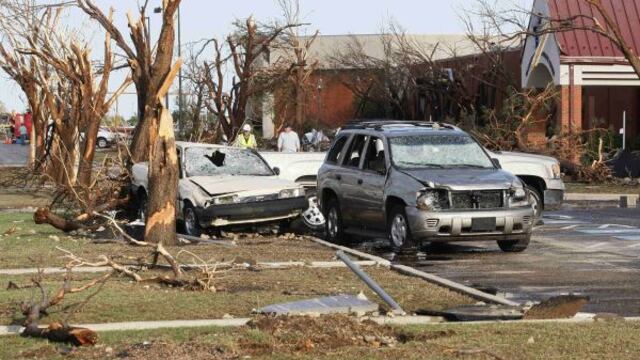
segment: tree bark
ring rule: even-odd
[[[149,186],[148,203],[148,215],[145,226],[145,240],[149,242],[171,245],[177,245],[175,217],[176,213],[176,204],[178,185],[178,164],[172,118],[169,112],[164,106],[160,105],[157,111],[157,115],[151,120],[149,131],[149,149],[148,182]]]

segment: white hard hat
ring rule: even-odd
[[[249,124],[245,124],[242,128],[242,131],[249,132],[247,131],[251,131],[251,126]]]

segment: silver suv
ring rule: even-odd
[[[348,234],[369,237],[386,235],[397,250],[417,247],[423,242],[439,242],[493,240],[506,252],[520,252],[526,249],[530,240],[534,212],[527,192],[518,177],[501,169],[498,161],[491,158],[481,145],[470,135],[452,125],[428,122],[392,121],[373,121],[352,124],[344,128],[337,136],[318,174],[318,193],[321,208],[326,218],[326,233],[330,241],[343,242]]]

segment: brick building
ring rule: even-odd
[[[605,23],[600,14],[595,14],[585,0],[535,0],[533,7],[533,15],[530,20],[529,31],[532,35],[528,36],[525,42],[521,62],[521,76],[523,88],[542,88],[550,84],[558,86],[560,90],[559,106],[554,125],[565,131],[578,131],[595,128],[605,128],[617,132],[622,128],[623,114],[626,110],[627,126],[627,143],[633,142],[638,134],[640,120],[640,80],[615,44],[608,38],[589,30],[582,30],[593,25],[590,17],[595,17],[601,25]],[[625,40],[637,54],[640,49],[640,0],[602,0],[609,13],[615,17]],[[567,23],[567,31],[545,33],[544,30],[550,21],[556,21],[575,18],[572,23]]]

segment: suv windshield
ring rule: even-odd
[[[266,176],[273,176],[274,174],[270,167],[256,154],[250,150],[229,148],[219,148],[194,147],[186,149],[185,158],[185,169],[188,177],[198,176],[239,175]]]
[[[390,144],[392,159],[395,166],[406,169],[413,168],[451,168],[458,167],[481,168],[485,169],[494,168],[494,165],[479,144],[470,137],[465,135],[415,135],[390,138]]]

